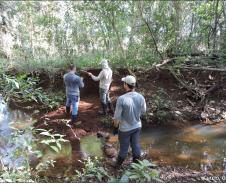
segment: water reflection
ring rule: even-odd
[[[6,105],[3,101],[0,95],[0,152],[1,160],[3,164],[10,167],[15,166],[20,166],[24,161],[24,157],[19,154],[19,151],[23,150],[24,144],[25,143],[32,140],[32,134],[30,130],[24,130],[33,123],[32,118],[25,113],[17,110],[12,111],[7,109]]]
[[[226,155],[225,151],[226,135],[226,125],[220,125],[217,127],[208,126],[200,125],[195,126],[182,129],[168,128],[155,128],[148,130],[144,130],[141,138],[142,148],[149,148],[149,154],[152,159],[160,163],[165,163],[175,165],[179,165],[187,167],[198,170],[209,171],[218,173],[220,171],[222,174],[223,170],[222,163],[223,159]]]
[[[80,146],[81,144],[81,151],[83,155],[85,158],[89,156],[94,156],[101,157],[103,156],[102,145],[101,139],[100,139],[93,135],[89,135],[91,136],[87,136],[81,139]]]

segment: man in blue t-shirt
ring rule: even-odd
[[[144,97],[140,94],[136,92],[135,93],[136,79],[134,76],[129,75],[121,79],[124,83],[124,88],[126,92],[125,94],[121,96],[117,99],[116,108],[114,116],[114,125],[115,127],[119,127],[118,130],[118,136],[120,145],[120,149],[115,167],[119,167],[123,162],[125,159],[127,155],[129,146],[131,146],[132,150],[133,158],[133,162],[137,162],[139,159],[141,155],[140,140],[139,142],[141,129],[142,126],[140,117],[141,115],[142,114],[146,112],[146,103]]]
[[[84,87],[83,78],[75,74],[76,70],[76,68],[72,63],[69,67],[69,72],[64,75],[64,77],[63,77],[66,88],[66,99],[67,97],[66,104],[66,112],[69,116],[70,112],[70,108],[72,105],[72,123],[74,123],[75,122],[78,115],[78,107],[80,96],[80,88],[82,88]]]

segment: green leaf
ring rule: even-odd
[[[40,135],[51,136],[51,134],[47,131],[43,132],[41,132]]]
[[[49,146],[56,152],[57,152],[58,154],[59,150],[56,146],[51,146],[53,145]]]
[[[138,179],[140,177],[139,174],[133,174],[129,176],[129,179]]]
[[[151,177],[149,176],[150,175],[144,172],[143,174],[144,176],[148,181],[149,183],[151,179]]]
[[[56,144],[60,151],[62,149],[61,144],[58,142],[56,142]]]
[[[152,177],[159,177],[159,171],[155,170],[151,170],[150,175]]]
[[[21,88],[20,87],[18,82],[14,81],[14,83],[17,89]]]

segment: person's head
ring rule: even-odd
[[[75,73],[76,71],[76,66],[74,64],[70,64],[69,67],[69,69],[70,71]]]
[[[134,76],[130,75],[127,76],[123,78],[122,79],[123,83],[124,81],[124,88],[126,91],[130,91],[135,90],[136,84],[136,78]]]
[[[102,69],[108,68],[109,67],[108,62],[108,60],[106,59],[102,59],[101,62]]]

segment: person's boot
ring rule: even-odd
[[[71,120],[71,124],[74,124],[75,123],[77,119],[77,115],[72,115]]]
[[[101,104],[103,111],[99,111],[98,114],[101,115],[107,115],[107,104],[101,103]]]
[[[108,102],[107,107],[108,105],[108,109],[110,114],[114,114],[114,107],[112,103],[110,102]]]
[[[133,157],[133,163],[139,163],[139,160],[142,158],[140,157]]]
[[[120,168],[125,159],[119,156],[118,155],[117,161],[113,163],[112,162],[112,167],[116,168]]]
[[[70,124],[74,127],[79,127],[80,126],[82,122],[81,121],[77,121],[78,119],[78,115],[72,115]]]
[[[65,114],[66,118],[70,116],[70,107],[67,107],[66,105],[66,113]]]

